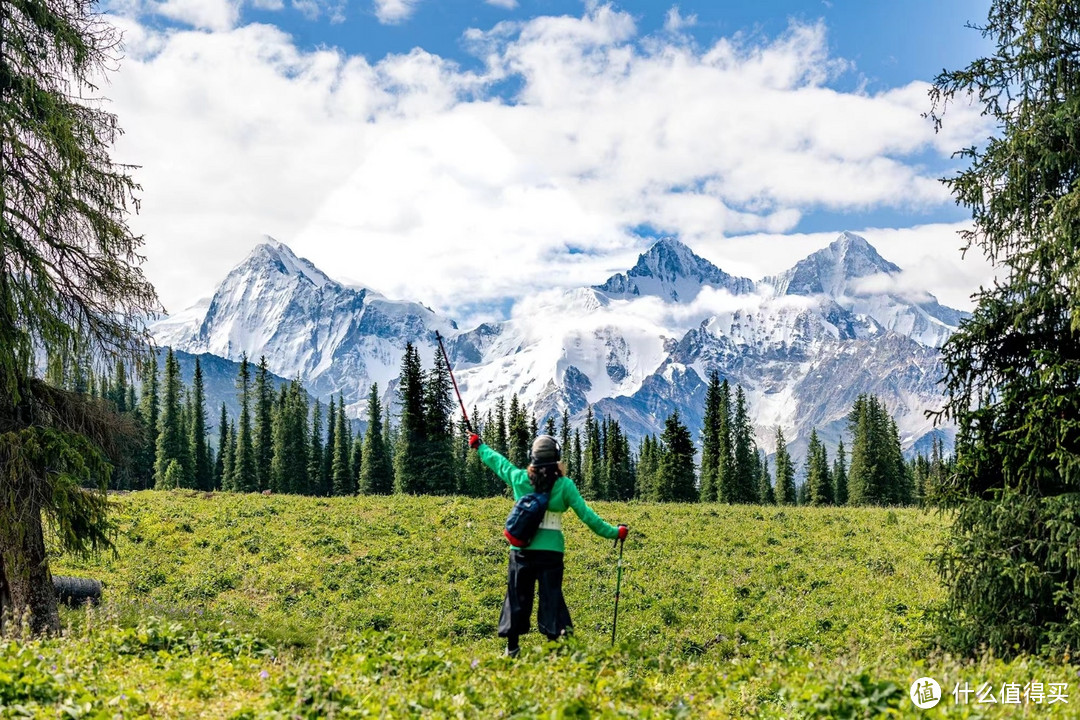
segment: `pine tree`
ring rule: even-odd
[[[816,429],[812,429],[808,447],[806,460],[807,494],[808,503],[815,506],[828,505],[834,504],[833,487],[828,468],[827,452],[816,433]]]
[[[663,450],[658,467],[656,483],[658,501],[694,501],[698,499],[695,484],[695,469],[694,456],[696,452],[690,432],[682,423],[677,409],[665,420],[665,429],[661,439]]]
[[[764,452],[760,452],[759,498],[762,504],[772,505],[777,503],[769,472],[767,457],[765,456]]]
[[[841,439],[838,444],[837,453],[833,468],[834,495],[836,505],[840,506],[848,504],[848,485],[845,450],[844,445]]]
[[[561,445],[564,463],[568,463],[569,459],[569,455],[572,451],[572,441],[569,410],[564,409],[562,414],[558,437]]]
[[[193,458],[194,480],[194,487],[206,491],[214,489],[214,469],[210,461],[210,452],[207,442],[204,382],[199,358],[196,357],[193,383],[192,402],[192,412],[190,434],[191,453]]]
[[[226,450],[229,438],[228,433],[228,422],[226,406],[224,402],[222,402],[219,424],[219,437],[214,470],[213,485],[213,489],[217,490],[221,490],[225,476],[225,468]]]
[[[543,433],[557,439],[556,423],[554,417],[555,416],[548,416],[545,421]]]
[[[164,387],[164,395],[162,399],[155,464],[155,489],[169,489],[166,479],[166,472],[173,460],[181,463],[183,447],[187,439],[182,435],[181,420],[181,399],[183,392],[178,363],[171,348],[166,356]]]
[[[568,472],[571,478],[579,480],[583,478],[583,446],[582,448],[580,429],[574,429],[573,444]]]
[[[602,465],[601,436],[599,423],[594,419],[591,405],[587,409],[585,424],[585,438],[582,459],[582,486],[580,490],[583,497],[588,500],[600,499],[602,495]]]
[[[717,499],[722,502],[729,503],[738,502],[734,449],[732,407],[729,382],[725,379],[720,385],[720,397],[718,431],[716,477]]]
[[[322,462],[319,484],[323,495],[333,495],[333,463],[336,444],[337,412],[336,399],[331,395],[326,417],[326,429],[325,444],[323,448]]]
[[[503,396],[499,396],[496,400],[496,408],[494,424],[488,423],[494,430],[493,437],[488,441],[491,447],[504,456],[507,456],[508,452],[507,421],[505,400]]]
[[[339,401],[337,407],[337,417],[333,419],[336,423],[334,436],[332,494],[336,496],[349,496],[355,494],[355,489],[353,485],[353,477],[350,471],[350,450],[351,432],[348,426],[345,414],[343,399],[339,395]],[[328,418],[328,426],[332,420]]]
[[[757,503],[759,466],[754,448],[753,429],[750,422],[745,394],[741,386],[737,386],[735,409],[732,430],[734,457],[734,480],[732,484],[733,496],[732,501],[740,503]]]
[[[308,479],[308,484],[305,494],[310,494],[318,496],[326,496],[330,494],[331,488],[324,483],[324,457],[321,404],[317,399],[312,410],[312,416],[310,432],[310,440],[308,444],[306,475]],[[328,425],[331,424],[328,413]]]
[[[487,475],[489,471],[481,461],[478,452],[467,451],[465,461],[463,494],[475,497],[483,497],[489,494],[490,484]],[[477,424],[473,429],[482,437],[487,428],[485,424]],[[481,417],[478,408],[474,406],[471,417],[479,423]],[[468,432],[466,429],[462,434],[467,442]]]
[[[321,463],[321,454],[315,454],[322,447],[311,447],[308,443],[315,444],[321,440],[321,428],[309,428],[308,421],[309,407],[302,384],[298,378],[294,378],[289,385],[286,401],[286,415],[287,419],[286,432],[285,466],[287,473],[286,490],[293,493],[312,495],[327,495],[329,490],[321,485],[319,467]],[[312,458],[315,458],[316,469],[312,470]]]
[[[715,502],[718,498],[718,477],[720,457],[721,395],[721,387],[718,373],[712,371],[707,392],[702,434],[701,487],[701,501],[706,502]]]
[[[237,381],[237,388],[240,392],[241,407],[237,428],[237,446],[234,460],[233,483],[235,491],[244,493],[258,491],[258,481],[256,474],[251,417],[251,405],[252,395],[250,366],[246,354],[242,354]]]
[[[271,485],[271,469],[273,454],[273,434],[272,411],[274,400],[274,387],[269,375],[266,357],[261,356],[256,373],[254,398],[255,402],[254,451],[257,485],[260,490],[270,489]]]
[[[775,459],[776,475],[776,497],[778,504],[785,505],[795,504],[797,499],[794,479],[795,473],[781,428],[777,425],[776,434],[776,455]]]
[[[383,435],[381,403],[378,394],[378,384],[373,382],[368,399],[368,425],[363,444],[363,462],[360,475],[360,492],[364,494],[388,494],[392,492],[394,482],[392,459],[388,452]]]
[[[412,343],[407,343],[399,379],[398,394],[401,411],[399,433],[394,459],[395,477],[395,491],[399,493],[418,494],[426,492],[428,488],[425,472],[426,459],[425,455],[427,434],[425,424],[423,374],[418,353]]]
[[[516,467],[525,467],[529,462],[528,458],[531,445],[531,436],[527,416],[519,402],[518,397],[515,393],[511,398],[509,410],[508,443],[508,458]]]
[[[237,438],[237,434],[235,421],[230,421],[228,439],[225,450],[224,457],[224,472],[223,485],[222,489],[226,491],[235,491],[236,487],[235,476],[235,465]]]
[[[449,370],[442,357],[441,350],[437,349],[433,369],[428,372],[424,390],[425,433],[426,437],[425,460],[426,491],[434,494],[447,495],[455,492],[457,481],[454,459],[454,404]]]
[[[159,416],[158,367],[156,353],[150,353],[142,367],[141,389],[138,413],[142,435],[138,455],[136,470],[138,490],[152,487],[155,470],[155,462],[159,428]],[[83,373],[79,370],[76,377],[82,377]]]

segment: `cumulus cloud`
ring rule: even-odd
[[[760,240],[753,253],[775,255],[768,240],[793,230],[805,212],[822,208],[843,211],[891,207],[921,211],[948,202],[941,185],[919,163],[928,152],[945,154],[985,131],[978,114],[959,107],[948,142],[920,116],[927,109],[926,84],[917,83],[881,93],[841,93],[828,85],[848,64],[828,54],[825,26],[794,24],[782,36],[766,41],[733,36],[699,49],[667,34],[642,39],[632,15],[593,2],[580,17],[541,17],[469,31],[465,39],[485,64],[473,72],[423,50],[369,60],[328,49],[302,52],[288,35],[270,26],[252,25],[213,32],[158,32],[132,23],[127,57],[108,91],[124,129],[119,159],[142,166],[143,210],[132,224],[147,236],[148,272],[173,311],[209,291],[265,232],[286,242],[330,273],[376,284],[391,296],[419,300],[451,314],[477,303],[509,302],[541,288],[591,285],[631,266],[645,243],[630,230],[644,224],[680,236],[694,248],[715,252],[747,242],[729,236],[750,234]],[[389,19],[408,17],[416,2],[380,2]],[[493,95],[493,87],[510,77],[521,87],[512,99]],[[756,263],[751,252],[737,262]]]
[[[695,13],[688,16],[682,16],[679,10],[678,6],[673,6],[668,12],[665,17],[664,28],[670,32],[679,32],[687,28],[697,25],[697,17]]]
[[[409,18],[414,13],[420,0],[375,0],[375,14],[379,21],[384,24],[395,24],[403,22]]]
[[[164,2],[151,4],[155,11],[161,15],[182,23],[188,24],[196,28],[217,31],[228,30],[234,27],[239,19],[240,3],[228,0],[167,0]]]

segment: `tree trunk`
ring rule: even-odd
[[[60,626],[57,602],[45,548],[40,504],[25,480],[16,480],[17,486],[14,494],[19,522],[0,523],[0,574],[6,582],[7,599],[3,603],[4,610],[10,609],[12,622],[16,630],[24,618],[28,621],[30,632],[35,635],[46,633],[59,634]]]

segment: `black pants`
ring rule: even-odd
[[[537,625],[541,633],[551,638],[570,632],[573,624],[562,592],[563,565],[563,553],[543,550],[510,551],[507,590],[497,631],[500,637],[516,636],[529,632],[534,596],[539,582],[539,601]]]

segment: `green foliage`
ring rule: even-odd
[[[776,487],[777,503],[783,505],[793,505],[796,501],[796,491],[794,481],[794,469],[781,428],[777,425],[776,434],[776,455],[775,459],[776,473]]]
[[[193,385],[192,404],[193,412],[188,441],[191,448],[193,463],[194,487],[206,491],[214,489],[213,469],[211,465],[209,448],[207,442],[205,420],[205,397],[200,359],[196,357]]]
[[[230,488],[237,492],[253,492],[258,490],[258,482],[251,417],[252,394],[250,364],[245,353],[241,358],[237,381],[237,388],[240,392],[240,414],[237,426],[237,437]]]
[[[360,486],[359,491],[363,494],[388,494],[393,491],[393,466],[382,432],[381,404],[379,399],[377,383],[373,383],[368,400],[368,425],[363,444],[363,459],[360,477]]]
[[[257,717],[309,717],[363,715],[479,717],[845,717],[916,716],[906,691],[915,677],[935,676],[946,690],[962,680],[1073,682],[1077,667],[1028,657],[1008,664],[988,657],[971,664],[927,653],[920,641],[931,627],[921,608],[942,593],[923,556],[943,535],[940,518],[909,509],[761,508],[689,504],[620,503],[616,512],[633,528],[625,549],[618,645],[608,647],[616,567],[611,548],[576,521],[565,522],[568,557],[565,591],[577,632],[569,641],[553,645],[533,635],[523,637],[523,657],[508,662],[494,630],[505,585],[506,546],[500,534],[508,500],[397,496],[329,498],[187,493],[128,494],[118,502],[118,555],[66,563],[63,572],[109,578],[106,605],[96,612],[70,611],[68,636],[26,643],[0,640],[0,687],[33,715],[52,716],[70,700],[86,715]],[[1006,717],[1008,708],[969,705],[971,716]],[[599,502],[597,512],[612,515],[617,506]]]
[[[403,357],[398,388],[398,394],[401,411],[399,433],[394,459],[395,479],[395,491],[399,493],[418,494],[426,491],[427,479],[424,475],[426,435],[424,401],[423,374],[418,353],[412,344],[408,343]]]
[[[710,375],[707,393],[701,440],[703,449],[701,464],[700,497],[703,502],[715,502],[718,498],[718,477],[720,457],[720,438],[721,388],[718,374],[714,370]]]
[[[677,409],[665,421],[665,430],[661,438],[662,448],[655,476],[655,488],[653,493],[658,501],[693,501],[698,499],[695,484],[695,471],[694,456],[696,452],[689,430],[682,424]]]
[[[162,398],[156,447],[155,470],[155,487],[162,489],[169,489],[165,475],[172,462],[176,461],[180,467],[182,480],[186,475],[186,470],[183,466],[183,448],[187,441],[181,427],[181,396],[183,391],[179,367],[171,347],[166,358],[164,384],[164,394]]]
[[[833,482],[829,472],[827,452],[824,446],[819,440],[815,429],[812,429],[807,451],[806,466],[807,490],[809,504],[818,506],[834,504],[833,487]]]
[[[996,283],[976,294],[977,309],[944,346],[946,414],[958,424],[955,469],[941,495],[941,502],[957,509],[957,521],[939,560],[950,593],[941,617],[956,618],[940,626],[943,639],[956,650],[970,653],[983,644],[1002,654],[1077,645],[1079,622],[1074,599],[1080,577],[1080,558],[1075,551],[1075,499],[1080,480],[1080,212],[1080,6],[1063,0],[993,1],[983,34],[993,45],[992,53],[961,70],[939,74],[932,92],[936,122],[951,99],[974,97],[999,131],[984,144],[961,151],[971,165],[946,181],[958,202],[972,210],[973,228],[963,234],[969,248],[976,245],[996,267]]]

